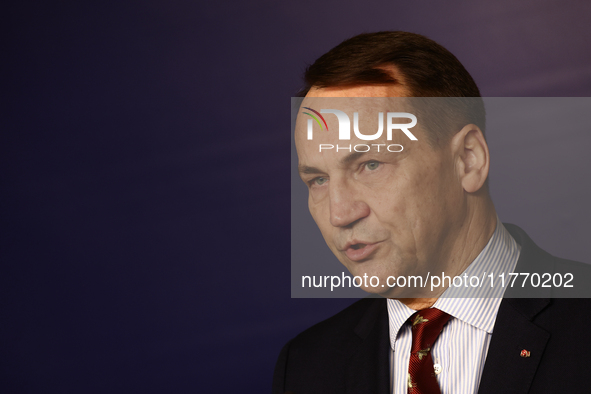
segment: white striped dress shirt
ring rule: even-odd
[[[477,393],[497,314],[502,299],[504,288],[484,286],[475,290],[471,289],[470,298],[460,298],[469,294],[462,288],[448,288],[433,306],[452,316],[432,348],[432,356],[435,364],[441,365],[441,372],[436,375],[442,394],[473,394]],[[404,324],[415,311],[395,299],[388,299],[389,326],[391,347],[390,358],[390,385],[392,394],[408,394],[407,378],[412,336],[410,324]],[[497,276],[504,273],[506,278],[514,270],[520,253],[520,247],[497,218],[496,228],[491,238],[483,250],[461,275],[482,277],[484,272]]]

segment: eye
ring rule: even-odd
[[[368,161],[370,162],[365,163],[365,167],[369,170],[371,171],[375,170],[379,167],[380,163],[376,161]]]
[[[328,178],[324,177],[316,177],[318,178],[314,178],[311,183],[313,184],[311,185],[316,185],[320,186],[327,182],[328,180]]]

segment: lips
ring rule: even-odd
[[[370,257],[378,247],[379,243],[371,243],[355,242],[356,241],[346,244],[344,251],[348,258],[353,261],[361,261]]]

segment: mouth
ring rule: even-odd
[[[372,257],[372,256],[379,245],[379,243],[372,243],[353,242],[346,245],[344,251],[348,258],[353,261],[362,261]]]

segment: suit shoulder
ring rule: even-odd
[[[586,263],[582,262],[565,259],[557,257],[554,257],[557,266],[561,271],[571,269],[584,272],[591,273],[591,264]]]
[[[303,331],[290,341],[290,345],[295,346],[304,346],[308,344],[312,346],[318,342],[322,342],[325,345],[336,340],[341,340],[345,337],[353,333],[356,328],[363,330],[364,326],[364,320],[369,320],[367,323],[371,325],[372,321],[371,316],[380,312],[382,308],[386,308],[386,300],[382,298],[365,298],[355,302],[343,310]]]
[[[335,393],[344,393],[348,366],[360,349],[372,348],[373,343],[378,350],[384,347],[376,343],[381,339],[388,340],[387,330],[387,314],[386,299],[380,298],[365,298],[354,303],[335,315],[307,329],[295,337],[285,345],[281,352],[276,365],[274,379],[274,393],[282,393],[290,390],[294,392]]]

